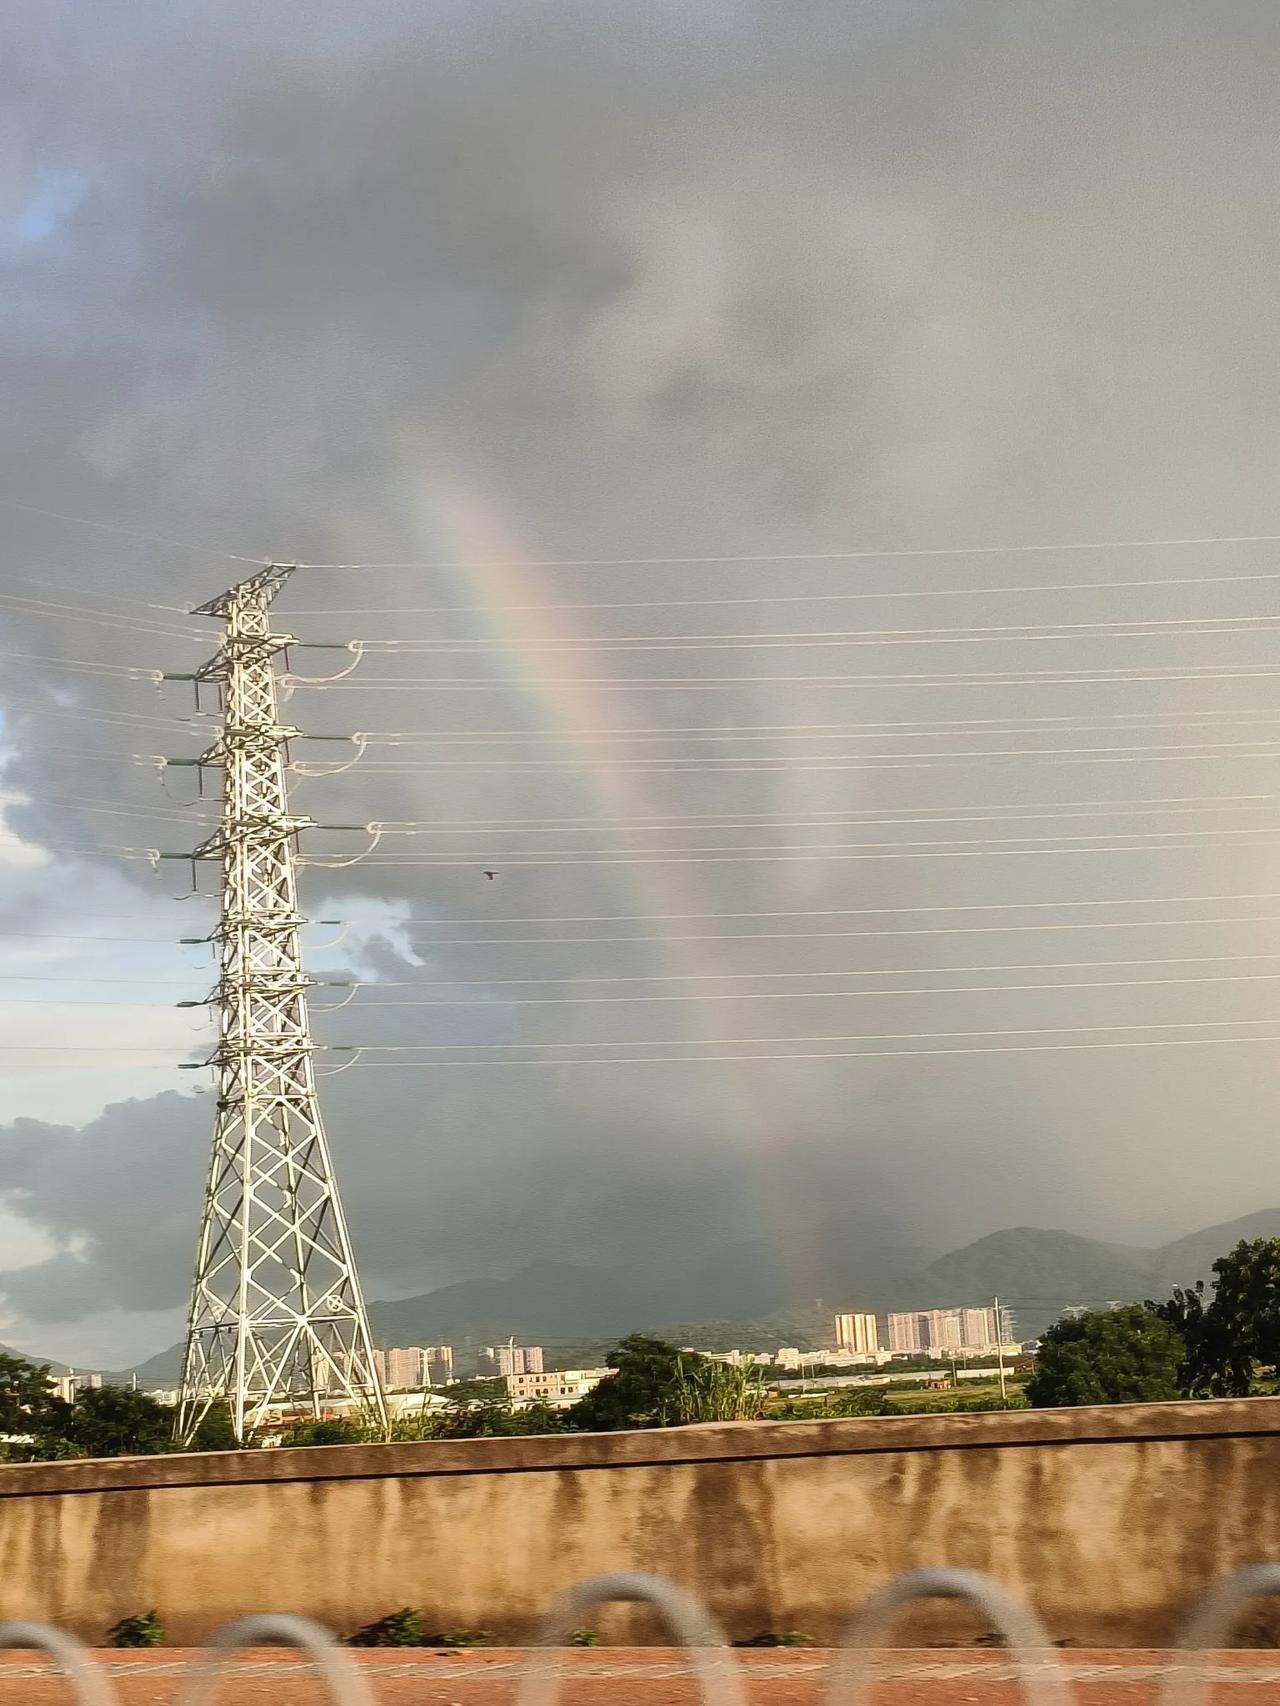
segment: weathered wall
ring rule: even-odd
[[[699,1593],[734,1636],[795,1627],[827,1640],[866,1591],[904,1568],[948,1564],[987,1570],[1041,1610],[1054,1636],[1080,1644],[1162,1644],[1193,1593],[1230,1567],[1280,1556],[1280,1399],[1048,1412],[716,1426],[662,1432],[218,1454],[0,1468],[0,1617],[52,1619],[95,1641],[121,1615],[157,1607],[175,1643],[196,1643],[227,1618],[251,1610],[304,1612],[342,1632],[406,1604],[423,1608],[432,1627],[483,1627],[521,1641],[556,1590],[590,1573],[627,1568],[665,1573]],[[963,1613],[940,1606],[902,1623],[900,1639],[973,1638]],[[609,1632],[651,1640],[658,1632],[638,1612],[619,1613]]]

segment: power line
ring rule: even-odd
[[[857,967],[826,970],[627,974],[552,976],[508,978],[390,980],[386,979],[343,980],[335,986],[359,990],[398,988],[489,988],[580,984],[725,982],[832,978],[970,975],[993,972],[1070,970],[1251,962],[1280,959],[1280,950],[1269,953],[1220,954],[1054,962],[1020,962],[958,966],[912,966],[893,968],[869,968]],[[405,1001],[385,1005],[412,1005]],[[1067,984],[1063,987],[1091,987]],[[875,990],[855,993],[883,993]]]
[[[18,807],[33,807],[85,811],[181,824],[199,824],[205,821],[196,810],[175,805],[172,809],[161,805],[142,804],[122,806],[78,796],[28,795],[7,797],[0,793],[0,804]]]
[[[21,1043],[0,1043],[0,1052],[29,1054],[34,1053],[64,1054],[69,1053],[104,1054],[162,1054],[169,1055],[190,1050],[180,1050],[172,1045],[133,1045],[112,1042],[100,1045],[72,1044],[53,1045]]]
[[[868,998],[881,999],[903,997],[1040,992],[1068,992],[1109,988],[1122,989],[1274,981],[1280,978],[1280,972],[1223,974],[1186,977],[1006,984],[858,990],[758,991],[719,993],[513,997],[482,1001],[431,998],[385,1002],[361,1002],[359,1011],[375,1008],[447,1008],[453,1010],[572,1005],[579,1006],[725,1002]],[[599,982],[595,979],[558,980],[563,981]]]
[[[1146,841],[1110,846],[953,847],[916,851],[843,851],[839,847],[760,852],[737,848],[732,854],[708,853],[690,849],[652,854],[646,849],[634,853],[593,855],[559,851],[520,856],[503,853],[503,863],[509,869],[549,866],[635,866],[656,864],[810,862],[904,859],[1010,857],[1039,855],[1070,856],[1121,853],[1201,851],[1229,843],[1209,841],[1188,841],[1176,845]],[[409,858],[375,855],[355,861],[384,867],[475,868],[478,859],[426,854]],[[306,855],[301,863],[323,867],[326,860]],[[1248,844],[1259,848],[1280,845],[1272,840]],[[130,850],[135,857],[147,857],[141,850]],[[1213,833],[1186,831],[1187,835]]]
[[[155,611],[189,617],[191,613],[187,606],[173,605],[140,599],[113,591],[95,589],[89,596],[99,601],[108,601],[116,605],[126,605],[138,610]],[[42,593],[49,589],[75,594],[81,599],[84,595],[84,587],[79,581],[65,582],[50,578],[46,572],[36,576],[22,574],[6,570],[6,579],[39,587]],[[103,614],[124,615],[121,611],[108,611]]]
[[[490,618],[501,613],[730,607],[784,604],[844,603],[890,600],[1112,591],[1196,585],[1217,585],[1274,582],[1279,575],[1274,571],[1225,575],[1172,577],[1096,582],[1048,583],[1015,585],[798,594],[794,593],[729,597],[518,603],[496,600],[492,604],[466,605],[453,604],[409,607],[297,607],[290,613],[295,616],[368,617],[374,615],[476,615]]]
[[[84,974],[60,974],[0,972],[0,982],[15,981],[66,984],[85,984],[142,987],[173,987],[185,989],[191,987],[191,979],[98,977]]]
[[[25,652],[6,652],[0,652],[1,659],[25,663],[36,663],[86,672],[125,677],[134,680],[155,680],[158,673],[128,666],[96,660],[69,659]]]
[[[1116,549],[1171,548],[1272,543],[1280,543],[1280,535],[1248,535],[1150,539],[1132,539],[916,548],[865,549],[839,551],[562,559],[532,558],[388,562],[298,563],[301,569],[446,569],[688,566],[730,564],[912,559],[1084,552]]]
[[[114,936],[10,931],[0,931],[0,938],[12,940],[146,945],[172,947],[197,945],[190,942],[184,943],[169,937]],[[202,939],[200,946],[206,946]]]
[[[821,827],[882,827],[1028,821],[1075,821],[1106,816],[1121,818],[1267,811],[1280,796],[1257,796],[1258,803],[1244,804],[1231,802],[1173,804],[1165,802],[1104,803],[1085,810],[1021,809],[1011,805],[986,812],[962,809],[931,811],[927,808],[906,808],[906,814],[888,809],[860,813],[840,812],[812,812],[805,814],[695,814],[628,818],[576,819],[532,821],[524,819],[459,820],[413,825],[414,833],[434,836],[471,834],[525,836],[564,834],[607,836],[663,830],[682,832],[741,831],[762,828],[782,830]],[[375,827],[384,832],[407,826],[381,822]]]
[[[170,1002],[147,1002],[121,1001],[113,997],[103,1000],[86,1000],[58,996],[47,1001],[37,998],[0,996],[0,1007],[7,1007],[16,1005],[54,1007],[91,1007],[122,1011],[175,1011],[175,1004]],[[67,979],[61,981],[102,981],[87,979]]]
[[[221,549],[182,541],[114,524],[54,511],[5,497],[0,497],[0,505],[10,509],[74,525],[180,549],[211,555],[237,562],[259,565],[261,560],[237,555]]]
[[[793,774],[959,770],[1006,767],[1010,762],[1023,761],[1048,768],[1097,764],[1128,765],[1211,761],[1241,749],[1215,745],[1212,749],[1186,744],[1170,748],[1143,748],[1127,753],[1122,749],[1080,749],[1081,757],[1059,756],[1052,750],[1028,749],[1012,754],[979,752],[957,759],[933,760],[922,755],[778,754],[771,760],[759,754],[739,761],[655,760],[643,765],[610,765],[610,775],[620,778],[672,775]],[[555,769],[563,780],[594,773],[590,766],[515,764],[451,761],[410,764],[370,761],[364,767],[371,779],[378,776],[440,774],[460,778],[486,778],[489,771],[507,771],[519,777],[530,770]],[[323,780],[342,772],[292,764],[291,771],[306,780]],[[1243,743],[1249,758],[1266,759],[1280,756],[1272,743]]]
[[[897,753],[831,754],[751,754],[743,758],[709,759],[704,755],[686,759],[664,755],[649,757],[629,755],[609,760],[611,771],[642,774],[651,769],[688,768],[700,771],[748,765],[754,768],[856,758],[858,768],[897,768],[925,760],[980,759],[1022,757],[1053,759],[1082,756],[1086,761],[1120,755],[1246,751],[1259,756],[1270,756],[1277,742],[1276,738],[1256,740],[1171,743],[1058,748],[937,749],[911,753],[901,757]],[[368,760],[369,769],[415,771],[470,770],[558,770],[582,768],[581,756],[557,759],[424,759],[406,765],[397,761]]]
[[[157,637],[207,642],[207,635],[193,628],[187,629],[142,620],[122,612],[96,611],[87,606],[65,604],[12,593],[2,593],[0,597],[0,607],[11,609],[14,613],[58,620],[72,620],[108,629]]]
[[[14,709],[35,712],[42,718],[48,717],[104,724],[145,733],[169,734],[191,730],[204,732],[198,719],[173,716],[151,716],[98,706],[83,706],[77,709],[54,704],[2,695],[2,702],[6,711]]]
[[[1219,1030],[1280,1024],[1280,1016],[1267,1018],[1091,1025],[1020,1027],[990,1029],[892,1033],[817,1034],[788,1037],[747,1037],[716,1039],[664,1038],[645,1042],[631,1038],[588,1043],[468,1044],[354,1044],[328,1045],[331,1052],[358,1052],[364,1054],[401,1054],[425,1048],[490,1050],[494,1048],[599,1049],[614,1047],[729,1047],[749,1044],[767,1046],[874,1041],[930,1041],[957,1038],[966,1040],[1020,1036],[1065,1035],[1106,1035],[1153,1031]],[[1280,1041],[1280,1036],[1265,1040]]]
[[[672,853],[724,853],[817,852],[865,849],[888,851],[904,848],[992,847],[1010,843],[1126,841],[1144,839],[1151,847],[1175,838],[1244,837],[1274,834],[1280,826],[1270,825],[1230,828],[1219,825],[1203,831],[1182,827],[1168,831],[1104,831],[1073,835],[991,837],[879,842],[775,843],[758,847],[733,845],[699,845],[608,850],[612,856],[624,858]],[[528,852],[514,848],[502,856],[514,865],[531,859],[540,863],[546,858],[577,857],[580,849],[538,849]],[[415,827],[376,823],[365,827],[380,833],[402,832],[408,836],[433,832]],[[422,855],[422,863],[453,862],[454,849]]]
[[[947,718],[815,722],[807,719],[778,724],[739,724],[661,725],[565,731],[527,728],[444,730],[438,732],[358,731],[349,737],[354,745],[422,745],[515,743],[541,745],[657,741],[680,737],[699,737],[711,740],[818,738],[914,739],[933,738],[943,730],[955,729],[974,734],[1004,734],[1022,730],[1089,732],[1093,730],[1124,732],[1126,725],[1160,727],[1169,722],[1181,727],[1270,726],[1280,720],[1280,707],[1250,707],[1215,711],[1199,708],[1165,712],[1085,713],[1025,717]]]
[[[1015,902],[953,903],[911,906],[693,912],[669,914],[647,913],[617,915],[500,916],[472,918],[404,919],[400,923],[452,928],[475,925],[488,926],[494,925],[694,922],[709,919],[743,919],[822,918],[858,916],[906,916],[922,914],[1062,910],[1226,903],[1280,900],[1280,890],[1234,894],[1123,897],[1112,899],[1077,899]]]
[[[1273,678],[1280,670],[1261,666],[1234,669],[1219,665],[1205,665],[1182,669],[1151,668],[1134,671],[1116,669],[979,671],[859,675],[766,675],[731,677],[598,677],[538,678],[541,688],[590,688],[602,691],[682,690],[701,691],[780,685],[872,687],[913,686],[969,687],[982,685],[1025,686],[1040,683],[1071,685],[1127,684],[1145,682],[1220,681]],[[349,679],[320,682],[287,674],[282,680],[291,689],[307,688],[352,692],[391,691],[514,691],[513,684],[507,681],[444,677],[427,681],[414,677],[387,677],[371,681]]]
[[[517,646],[510,641],[362,639],[348,644],[362,655],[459,655],[518,652],[568,655],[602,652],[625,653],[906,646],[954,644],[1066,642],[1093,638],[1114,639],[1226,637],[1275,633],[1279,619],[1270,614],[1254,616],[1050,625],[999,630],[836,630],[787,633],[617,636],[566,636],[521,640]]]
[[[401,1061],[382,1060],[358,1062],[360,1069],[410,1067],[437,1069],[451,1067],[490,1070],[506,1067],[548,1067],[559,1070],[586,1067],[612,1067],[636,1065],[717,1064],[747,1062],[758,1064],[782,1061],[903,1058],[924,1056],[1002,1055],[1011,1054],[1073,1052],[1227,1044],[1280,1042],[1280,1035],[1244,1035],[1234,1036],[1135,1040],[1114,1042],[963,1046],[879,1050],[796,1052],[762,1055],[757,1051],[716,1055],[628,1056],[579,1059],[523,1058]]]
[[[428,940],[419,945],[426,950],[447,946],[456,947],[641,944],[649,947],[688,942],[816,941],[899,938],[1010,933],[1037,933],[1123,929],[1154,929],[1280,922],[1280,914],[1249,914],[1230,918],[1154,920],[1148,919],[1059,923],[921,927],[898,930],[754,932],[606,936],[491,938],[449,938]]]

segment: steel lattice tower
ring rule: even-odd
[[[311,820],[288,812],[286,742],[299,732],[280,724],[275,663],[290,637],[272,631],[268,608],[292,571],[288,565],[271,565],[199,609],[225,622],[223,648],[195,677],[221,686],[224,719],[220,737],[198,762],[222,767],[225,782],[221,826],[193,855],[222,861],[222,917],[211,939],[218,944],[221,974],[213,996],[220,1013],[216,1122],[195,1266],[177,1422],[178,1438],[187,1443],[214,1402],[227,1401],[237,1438],[244,1438],[271,1406],[303,1406],[316,1417],[326,1396],[353,1400],[385,1423],[385,1406],[373,1356],[366,1314],[317,1100],[296,891],[295,840]]]

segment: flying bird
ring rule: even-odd
[[[488,880],[496,880],[497,874],[494,870],[484,870],[482,874]]]

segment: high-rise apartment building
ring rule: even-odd
[[[920,1354],[928,1348],[924,1325],[925,1318],[918,1312],[890,1312],[888,1320],[889,1347],[892,1352],[902,1354]]]
[[[443,1386],[453,1379],[454,1355],[452,1346],[443,1344],[424,1347],[427,1364],[427,1384],[433,1386]]]
[[[951,1351],[963,1348],[961,1313],[958,1309],[942,1309],[923,1312],[922,1319],[926,1346],[931,1350]]]
[[[892,1352],[911,1354],[986,1351],[1014,1343],[1013,1322],[1009,1312],[1001,1307],[997,1321],[997,1309],[968,1306],[890,1314],[888,1318],[890,1347]]]
[[[395,1347],[373,1351],[373,1359],[384,1391],[409,1391],[422,1389],[430,1385],[443,1385],[453,1376],[453,1348],[447,1345]]]
[[[837,1313],[835,1317],[835,1331],[837,1347],[842,1350],[874,1355],[879,1349],[879,1338],[877,1320],[874,1313],[854,1312]]]
[[[962,1330],[962,1343],[964,1347],[984,1350],[996,1345],[999,1341],[994,1308],[965,1308],[960,1311]]]
[[[491,1354],[496,1362],[498,1374],[503,1377],[518,1375],[542,1373],[544,1369],[543,1348],[538,1346],[520,1347],[509,1344],[494,1347]]]
[[[384,1354],[384,1385],[387,1390],[413,1390],[425,1385],[425,1351],[420,1347],[399,1347],[388,1349]]]

